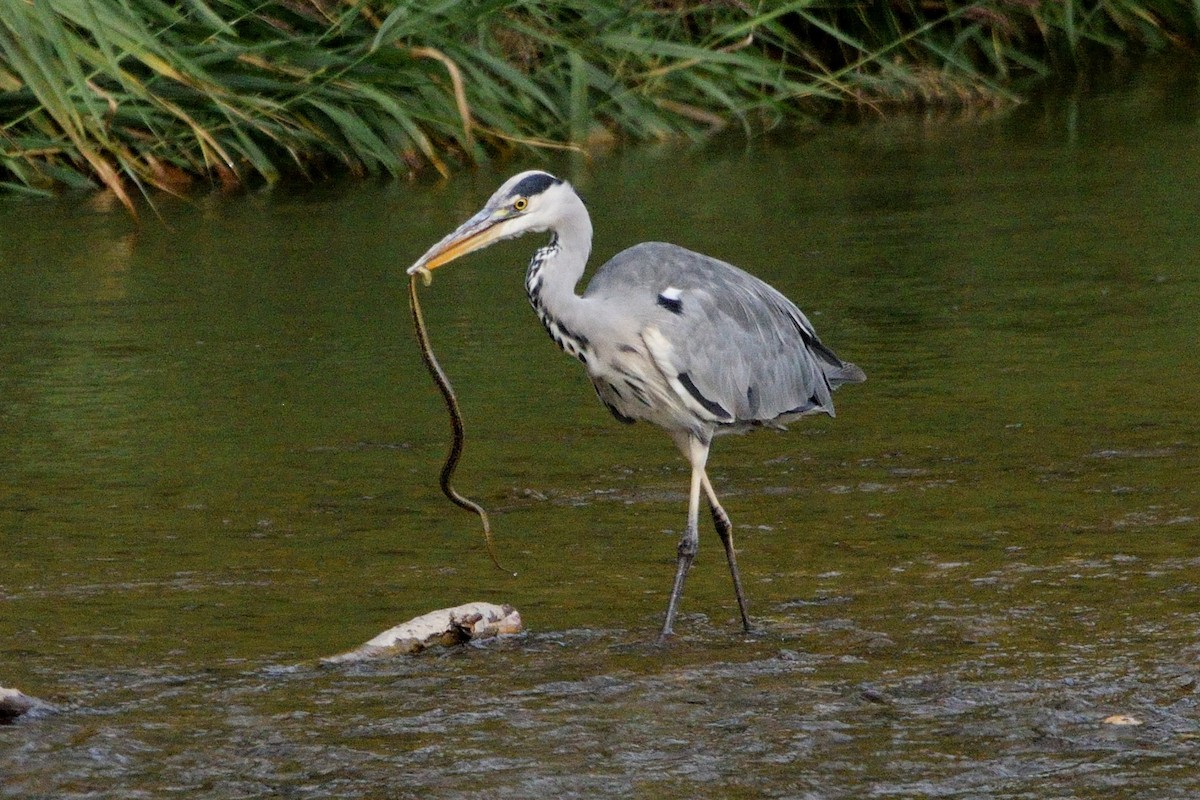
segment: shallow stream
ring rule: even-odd
[[[0,683],[56,703],[59,713],[0,728],[0,796],[27,798],[729,797],[1188,798],[1200,796],[1200,350],[1200,90],[1194,70],[1146,70],[1136,78],[1049,96],[986,118],[910,118],[836,126],[761,140],[635,149],[593,160],[503,164],[440,183],[349,183],[159,203],[139,224],[98,199],[0,203]],[[838,418],[716,442],[709,471],[736,526],[742,572],[759,633],[743,635],[718,540],[705,527],[672,645],[655,648],[685,513],[688,472],[664,434],[612,422],[577,365],[557,351],[526,305],[521,284],[533,237],[495,247],[443,270],[423,296],[435,345],[458,390],[469,432],[459,486],[491,508],[499,551],[517,578],[491,567],[475,520],[446,503],[435,481],[449,438],[445,413],[419,359],[406,310],[404,267],[478,207],[507,175],[534,165],[570,177],[590,203],[599,260],[638,240],[666,239],[744,266],[783,290],[809,314],[825,341],[870,376],[838,393]],[[417,614],[475,599],[517,605],[529,630],[521,637],[401,659],[326,669],[315,664]]]

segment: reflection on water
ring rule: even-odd
[[[77,200],[0,205],[0,681],[59,703],[65,713],[0,730],[0,796],[628,797],[1194,796],[1200,572],[1195,334],[1200,325],[1198,96],[1195,79],[1151,72],[1130,83],[1037,102],[990,120],[876,122],[745,146],[739,140],[687,152],[638,150],[590,163],[551,162],[582,189],[595,219],[599,259],[639,240],[667,239],[747,267],[795,298],[837,352],[865,367],[872,380],[839,393],[839,419],[717,442],[709,470],[739,530],[743,576],[762,633],[744,638],[715,536],[704,534],[672,648],[652,648],[684,519],[687,472],[663,434],[612,424],[575,363],[559,354],[526,307],[520,280],[534,240],[502,245],[445,270],[424,297],[436,348],[459,391],[470,435],[459,484],[492,508],[501,556],[521,573],[513,579],[490,567],[474,519],[447,505],[435,483],[449,435],[443,410],[418,358],[404,305],[403,267],[482,202],[516,164],[438,184],[351,184],[184,202],[165,200],[140,222]],[[475,599],[518,605],[531,633],[512,641],[337,671],[312,665],[410,616]],[[1142,725],[1103,724],[1119,713]]]

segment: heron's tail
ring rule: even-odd
[[[864,371],[853,363],[845,362],[841,362],[840,364],[827,369],[825,374],[832,388],[837,388],[839,385],[847,383],[863,383],[866,379],[866,375]]]

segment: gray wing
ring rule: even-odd
[[[799,416],[818,412],[834,415],[831,391],[842,383],[866,380],[860,369],[839,359],[817,336],[809,320],[790,300],[761,280],[725,262],[667,243],[644,243],[621,252],[597,271],[583,296],[619,304],[645,328],[656,328],[670,345],[664,372],[675,371],[679,383],[722,424],[785,422]]]

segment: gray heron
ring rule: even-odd
[[[735,556],[732,525],[705,471],[713,436],[761,427],[779,428],[812,414],[835,415],[831,392],[841,384],[865,381],[863,370],[838,358],[817,336],[807,317],[784,295],[749,273],[716,259],[668,243],[641,243],[621,252],[596,270],[582,295],[575,294],[591,250],[593,228],[585,204],[569,183],[541,170],[515,174],[494,193],[482,209],[422,255],[407,272],[411,275],[434,269],[494,243],[532,232],[549,232],[549,242],[535,252],[524,278],[529,302],[557,346],[583,364],[600,400],[620,422],[648,421],[666,430],[692,468],[686,528],[678,544],[676,572],[660,639],[670,638],[686,577],[699,547],[698,520],[701,492],[706,499],[726,555],[744,629],[753,630]]]

